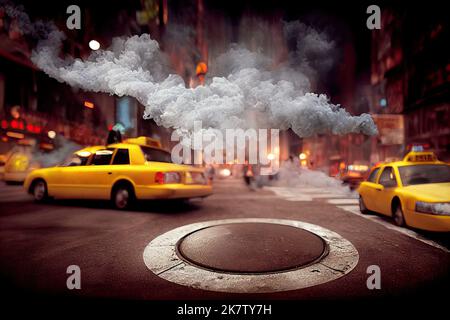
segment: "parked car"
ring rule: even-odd
[[[450,165],[440,161],[432,152],[418,152],[412,151],[406,155],[402,161],[387,163],[382,164],[372,169],[367,180],[361,184],[358,190],[360,211],[366,213],[373,211],[393,218],[395,223],[400,226],[407,226],[430,231],[450,231]]]

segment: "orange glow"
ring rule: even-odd
[[[12,132],[9,131],[5,134],[9,137],[20,139],[23,139],[24,138],[24,134],[20,133]]]
[[[22,139],[18,141],[18,144],[23,145],[29,145],[27,146],[33,145],[32,141],[28,139]]]
[[[40,146],[42,149],[50,150],[54,149],[54,146],[51,144],[45,143],[41,143]]]
[[[85,101],[84,104],[85,107],[92,109],[94,108],[94,103],[87,101]]]
[[[167,0],[163,0],[163,23],[166,25],[168,22],[168,7]]]
[[[203,62],[199,62],[197,65],[196,70],[196,74],[197,76],[201,75],[205,75],[207,73],[208,69],[207,64]]]

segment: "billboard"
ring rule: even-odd
[[[404,144],[405,140],[404,120],[404,116],[400,114],[373,114],[372,116],[378,128],[381,145],[400,145]]]

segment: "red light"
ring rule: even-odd
[[[6,120],[2,120],[1,123],[1,127],[4,129],[8,128],[8,122]]]
[[[41,127],[36,125],[34,128],[34,132],[38,134],[41,133],[42,128]]]
[[[29,124],[26,126],[27,130],[27,131],[32,132],[34,132],[34,126],[31,124]]]
[[[18,129],[19,127],[19,122],[16,120],[12,120],[11,123],[11,127],[14,129]]]
[[[164,173],[160,172],[157,172],[155,175],[155,183],[162,184],[164,184]]]
[[[111,131],[113,129],[113,125],[111,124],[109,125],[108,126],[108,131]]]

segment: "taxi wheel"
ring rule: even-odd
[[[359,204],[360,212],[363,214],[369,214],[370,212],[365,205],[362,197],[360,195],[359,198]]]
[[[120,210],[124,210],[130,208],[131,205],[134,199],[134,194],[132,188],[126,185],[120,185],[116,187],[115,187],[112,194],[112,199],[111,199],[114,206],[116,208]]]
[[[35,201],[39,202],[43,202],[44,201],[48,198],[47,186],[44,180],[39,180],[35,182],[34,182],[33,186],[32,193],[34,197]]]
[[[403,213],[401,206],[401,204],[398,204],[395,209],[393,214],[393,218],[396,225],[402,227],[406,225]]]

